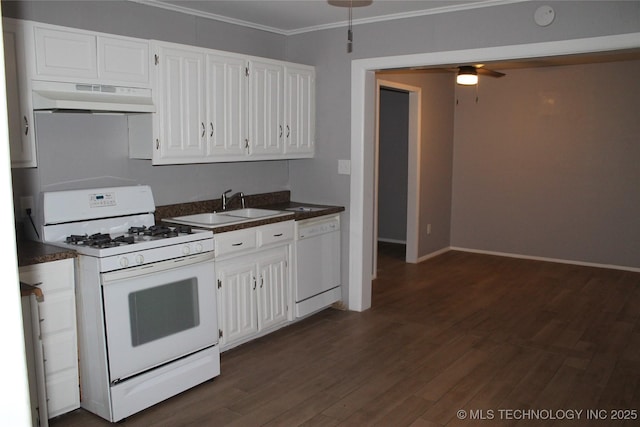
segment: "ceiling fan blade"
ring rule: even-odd
[[[476,68],[477,73],[480,75],[484,75],[496,78],[502,77],[506,75],[507,74],[496,71],[484,68]]]

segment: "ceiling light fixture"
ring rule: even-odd
[[[460,66],[456,80],[457,84],[464,85],[476,85],[478,82],[478,75],[475,67],[469,66]]]

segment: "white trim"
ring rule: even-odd
[[[439,250],[432,252],[421,257],[417,259],[417,263],[420,263],[429,259],[436,257],[452,250],[450,247],[446,247]]]
[[[175,4],[166,3],[156,0],[128,0],[128,1],[203,18],[214,20],[269,32],[287,36],[322,30],[336,28],[346,27],[350,24],[348,20],[289,30],[282,29],[229,17],[205,12]],[[531,0],[482,0],[472,3],[446,6],[434,8],[404,12],[366,18],[354,19],[351,25],[358,25],[399,19],[461,11],[529,1]]]
[[[602,268],[626,271],[635,272],[640,272],[640,268],[616,265],[587,262],[572,260],[543,257],[501,252],[458,247],[451,246],[450,250],[473,253],[498,256],[522,259],[557,263],[575,265],[589,267]]]
[[[371,254],[371,243],[368,237],[371,233],[371,209],[364,209],[364,205],[371,206],[372,184],[364,177],[373,170],[371,159],[371,129],[374,125],[375,112],[371,111],[371,102],[369,98],[375,90],[375,75],[374,70],[448,64],[544,57],[631,49],[640,47],[640,32],[625,34],[549,42],[502,46],[483,48],[352,60],[351,65],[351,164],[349,248],[349,309],[359,311],[369,309],[371,300],[370,257],[363,254]]]

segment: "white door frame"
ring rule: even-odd
[[[640,48],[640,33],[636,33],[548,42],[494,47],[353,60],[351,66],[351,160],[349,250],[349,301],[348,306],[350,310],[361,311],[371,308],[372,237],[373,217],[372,208],[373,204],[374,144],[370,142],[375,140],[375,104],[376,85],[375,70],[421,66],[435,66],[443,64],[476,63],[481,62],[545,57]]]
[[[409,96],[408,129],[407,192],[406,247],[405,262],[410,263],[417,263],[418,255],[418,242],[420,194],[420,165],[421,143],[420,139],[421,131],[421,110],[422,88],[379,78],[376,81],[376,107],[374,176],[373,211],[372,279],[376,279],[377,269],[378,212],[379,170],[379,148],[380,92],[381,88],[389,88],[407,92]]]

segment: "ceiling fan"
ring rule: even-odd
[[[473,85],[477,84],[478,80],[478,74],[485,75],[490,77],[499,78],[504,76],[507,74],[486,68],[485,69],[482,63],[477,65],[470,65],[460,66],[455,69],[457,72],[456,83],[463,85]]]
[[[395,73],[405,71],[409,72],[414,70],[418,70],[426,72],[454,72],[457,74],[456,81],[458,84],[465,85],[475,85],[478,81],[478,75],[482,75],[497,78],[505,76],[507,74],[490,69],[484,67],[484,64],[476,64],[474,65],[465,65],[448,67],[448,66],[437,68],[427,66],[421,67],[413,67],[406,69],[389,69],[381,71],[383,73],[387,72],[390,73]]]

